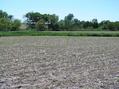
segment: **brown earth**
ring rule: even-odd
[[[103,37],[97,38],[99,37],[36,37],[29,37],[25,36],[27,37],[1,37],[0,40],[0,89],[119,89],[119,38],[115,38],[111,37],[109,38]]]

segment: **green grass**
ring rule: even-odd
[[[14,32],[0,32],[0,36],[91,36],[106,37],[119,37],[119,31],[41,31],[43,32],[39,31],[40,32],[34,31],[18,31]]]

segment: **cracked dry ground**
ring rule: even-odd
[[[109,37],[111,38],[95,37],[39,37],[35,36],[37,37],[1,37],[0,40],[0,89],[119,89],[119,38],[115,38]]]

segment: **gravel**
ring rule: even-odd
[[[28,36],[22,36],[20,37],[1,37],[0,40],[0,89],[119,89],[119,38],[114,37],[116,38],[110,37],[111,38],[103,37],[51,37],[53,36],[47,37],[40,37],[36,36],[32,37]]]

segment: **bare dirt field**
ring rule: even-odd
[[[27,37],[1,37],[0,40],[0,89],[119,89],[119,38],[115,38],[111,37],[110,38],[102,37],[54,37],[31,37],[25,36]]]

